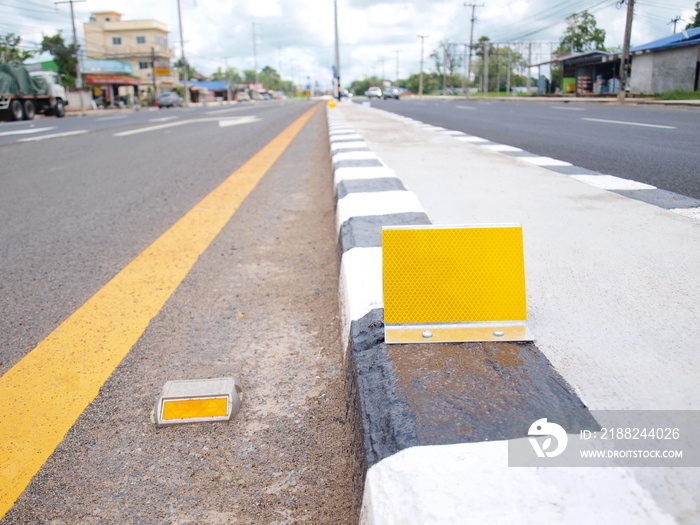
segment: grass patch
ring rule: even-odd
[[[700,99],[700,91],[674,90],[660,94],[655,97],[660,100],[691,100]]]

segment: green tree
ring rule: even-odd
[[[243,73],[243,82],[246,84],[254,84],[255,82],[256,74],[255,70],[244,70]],[[259,75],[258,78],[259,80]]]
[[[568,25],[560,41],[559,45],[553,52],[554,56],[560,56],[571,53],[588,51],[594,49],[605,51],[604,41],[606,34],[605,30],[597,28],[597,23],[595,17],[585,10],[581,12],[573,14],[567,18]],[[554,84],[558,84],[562,74],[560,62],[551,68],[551,75]]]
[[[193,66],[185,59],[186,64],[188,69],[187,80],[194,80],[200,75],[194,66]],[[174,67],[178,72],[178,78],[182,80],[183,74],[183,66],[182,57],[174,62]]]
[[[275,69],[270,66],[266,66],[259,72],[259,80],[262,84],[265,89],[270,90],[281,90],[281,79],[279,73]]]
[[[423,92],[426,94],[432,93],[438,91],[440,86],[441,81],[438,77],[437,73],[428,73],[424,72],[423,79]],[[408,79],[399,82],[399,86],[407,89],[411,92],[417,94],[419,93],[420,81],[420,73],[416,73],[411,75]]]
[[[568,24],[561,39],[558,47],[555,51],[555,55],[561,55],[571,52],[582,52],[594,49],[605,50],[604,43],[606,34],[605,30],[598,28],[595,16],[586,10],[571,15],[566,19]]]
[[[700,1],[698,1],[695,5],[695,14],[694,18],[690,21],[685,28],[686,30],[689,29],[696,27],[700,27]]]
[[[230,67],[225,70],[223,70],[220,66],[212,76],[213,80],[223,81],[229,79],[234,84],[241,83],[243,80],[243,78],[236,68]]]
[[[20,48],[21,37],[12,33],[8,33],[4,35],[0,35],[0,63],[8,63],[19,64],[32,57],[34,53]]]
[[[212,76],[212,80],[217,81],[227,80],[226,79],[226,75],[224,71],[223,71],[221,67],[218,67],[216,71],[214,72]]]
[[[484,56],[488,47],[488,84],[487,91],[493,91],[502,92],[507,90],[509,86],[508,80],[510,75],[510,87],[517,86],[522,86],[526,84],[526,77],[515,73],[518,69],[522,70],[527,66],[527,62],[521,54],[507,46],[493,45],[488,36],[482,36],[476,45],[476,52],[477,58],[472,63],[472,71],[475,77],[475,85],[482,87],[484,73]]]
[[[56,35],[52,36],[43,35],[40,52],[48,52],[53,56],[64,85],[70,87],[75,87],[77,71],[77,50],[76,46],[72,44],[68,46],[65,43],[60,30]]]
[[[457,70],[462,66],[462,55],[458,53],[457,46],[445,40],[440,42],[440,48],[434,51],[429,55],[434,61],[435,65],[435,69],[440,80],[443,91],[447,88],[462,86],[462,81],[460,75],[456,74]],[[442,84],[446,79],[446,86],[442,86]]]
[[[356,80],[352,82],[349,88],[354,94],[359,96],[363,95],[370,87],[383,87],[382,80],[375,76],[371,76],[362,80]]]

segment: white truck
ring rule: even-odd
[[[58,74],[52,71],[28,71],[26,67],[20,65],[6,64],[0,64],[0,117],[11,120],[32,120],[36,113],[61,117],[65,116],[65,107],[67,103],[65,88],[61,85]]]

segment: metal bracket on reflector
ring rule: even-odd
[[[518,224],[497,225],[435,226],[384,226],[382,236],[385,342],[390,343],[505,341],[530,341],[534,339],[527,325],[522,229]]]
[[[243,398],[242,389],[235,378],[218,378],[214,379],[186,380],[166,381],[155,408],[156,424],[162,426],[189,423],[221,421],[228,421],[237,414],[240,409]]]

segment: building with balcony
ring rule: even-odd
[[[132,90],[136,90],[140,99],[147,98],[151,99],[159,94],[172,90],[178,83],[170,63],[175,54],[169,44],[169,33],[167,25],[156,20],[122,20],[122,14],[114,11],[92,12],[89,22],[84,24],[86,58],[105,60],[117,60],[130,63],[134,74],[140,79],[136,88],[127,85],[107,84],[100,87],[119,96],[129,96]]]

